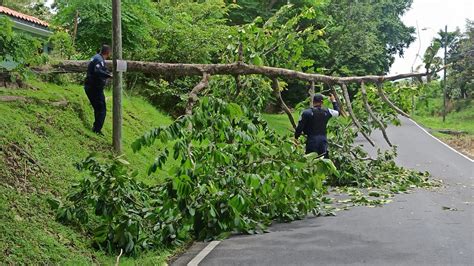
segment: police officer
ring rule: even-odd
[[[306,149],[306,154],[315,152],[319,155],[324,155],[325,158],[329,158],[328,151],[328,146],[326,134],[327,128],[327,124],[330,118],[339,116],[339,108],[334,96],[331,93],[330,99],[334,109],[330,109],[323,107],[323,94],[315,94],[313,100],[313,108],[311,108],[304,110],[299,121],[295,134],[297,140],[303,133],[307,136]]]
[[[100,52],[93,57],[88,65],[84,88],[88,98],[94,110],[94,114],[95,120],[93,126],[92,131],[99,135],[103,135],[101,131],[103,126],[106,115],[106,105],[104,92],[104,88],[106,84],[107,79],[112,77],[105,64],[105,60],[107,60],[110,55],[110,47],[107,45],[102,45]]]

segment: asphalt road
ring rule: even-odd
[[[392,203],[378,208],[357,207],[338,213],[336,217],[323,217],[311,218],[287,224],[279,224],[272,226],[268,234],[247,236],[236,236],[223,241],[204,258],[199,265],[340,265],[344,264],[363,265],[474,265],[474,163],[451,150],[428,135],[408,119],[402,119],[402,127],[389,127],[388,134],[393,143],[399,146],[398,163],[406,167],[430,172],[434,177],[443,180],[444,186],[434,191],[418,190],[410,194],[397,195]],[[185,265],[208,244],[198,243],[173,264]],[[380,133],[376,132],[373,137],[381,147],[386,147]],[[451,208],[446,211],[443,207]]]

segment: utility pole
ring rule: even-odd
[[[447,100],[447,79],[446,81],[447,73],[447,67],[446,69],[447,61],[447,53],[448,37],[447,24],[445,27],[444,47],[444,75],[443,101],[443,121],[444,123],[446,118]]]
[[[113,145],[114,151],[119,155],[122,151],[122,72],[117,70],[117,61],[122,59],[122,38],[121,15],[121,0],[112,0],[112,12],[113,34],[113,103]]]

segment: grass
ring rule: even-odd
[[[263,114],[263,118],[267,121],[270,127],[275,130],[275,132],[281,135],[294,134],[294,129],[293,129],[289,120],[286,114]],[[294,113],[293,117],[294,116],[296,123],[299,119],[297,118]]]
[[[458,112],[454,111],[450,112],[446,117],[445,123],[442,119],[442,116],[434,115],[415,115],[414,118],[426,127],[435,130],[441,130],[446,129],[458,131],[463,131],[470,135],[474,136],[474,105],[469,106],[469,107],[462,109]],[[440,133],[436,133],[439,135]]]
[[[448,113],[444,122],[440,113],[442,110],[442,98],[437,98],[435,99],[431,98],[419,104],[414,116],[414,119],[425,127],[431,130],[433,135],[434,135],[458,150],[474,159],[474,105],[471,100],[458,101],[450,108],[454,109]],[[467,134],[455,135],[447,134],[439,132],[441,130],[448,130],[464,132]]]
[[[16,100],[8,102],[0,102],[0,145],[2,152],[0,162],[0,264],[63,264],[80,265],[96,263],[103,264],[115,264],[115,257],[90,248],[90,237],[82,233],[78,229],[56,222],[52,211],[47,203],[47,198],[65,196],[67,189],[83,175],[76,170],[73,164],[83,159],[93,151],[104,155],[111,154],[111,94],[106,92],[108,113],[103,132],[105,137],[95,135],[90,130],[93,120],[93,113],[81,86],[73,85],[60,86],[33,81],[31,83],[37,90],[25,90],[0,88],[0,97],[11,96],[21,97]],[[153,127],[171,123],[171,119],[157,110],[142,99],[134,97],[124,97],[123,143],[125,158],[135,166],[143,166],[138,169],[140,181],[151,184],[160,181],[159,173],[150,177],[145,174],[156,153],[156,148],[147,148],[136,154],[132,152],[130,145],[134,140]],[[163,249],[134,258],[122,258],[120,262],[124,265],[142,264],[147,265],[162,264],[175,251]]]

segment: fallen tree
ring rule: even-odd
[[[376,123],[383,134],[385,139],[390,146],[392,145],[387,137],[384,126],[376,117],[366,101],[366,94],[365,85],[369,83],[375,84],[378,89],[378,95],[387,105],[400,115],[408,117],[410,116],[393,103],[384,92],[383,87],[383,82],[412,78],[417,79],[421,81],[423,76],[430,76],[434,72],[422,73],[410,73],[386,76],[380,76],[372,75],[348,77],[337,77],[318,74],[306,73],[298,71],[274,67],[250,65],[240,61],[235,63],[227,64],[187,64],[165,63],[134,61],[127,61],[127,71],[166,76],[178,77],[189,76],[201,76],[202,80],[199,83],[189,94],[186,112],[187,115],[191,115],[194,104],[198,99],[198,95],[201,90],[208,86],[210,77],[214,75],[229,75],[234,76],[239,90],[241,86],[238,76],[245,75],[261,75],[271,79],[274,93],[280,106],[286,113],[293,127],[296,127],[292,114],[281,96],[277,78],[285,79],[306,81],[310,83],[309,95],[314,94],[314,85],[316,82],[323,83],[329,86],[335,95],[334,86],[338,86],[342,87],[344,103],[349,114],[354,124],[362,135],[368,140],[371,145],[375,145],[367,133],[362,130],[362,126],[355,114],[352,110],[352,106],[347,89],[347,85],[355,83],[361,86],[364,99],[364,107],[371,117]],[[35,69],[40,72],[67,73],[76,73],[85,72],[89,61],[62,61],[62,62],[44,67]],[[342,103],[336,94],[337,102]],[[112,61],[107,61],[108,65],[112,65]]]

